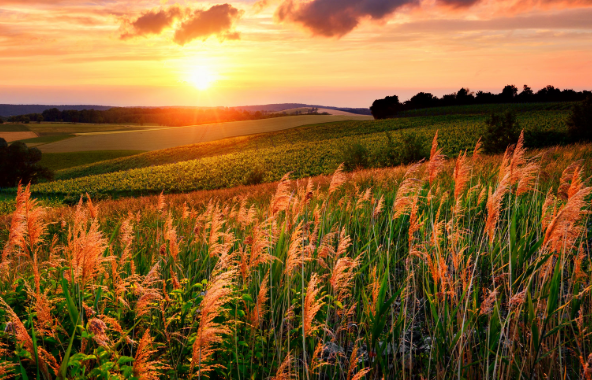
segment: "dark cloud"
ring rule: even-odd
[[[481,1],[482,0],[438,0],[437,2],[442,5],[448,6],[454,8],[466,8],[471,6]]]
[[[370,18],[374,20],[381,20],[392,14],[398,9],[406,5],[417,5],[420,0],[315,0],[307,2],[300,2],[292,0],[284,0],[276,11],[276,17],[281,21],[290,21],[300,24],[311,31],[315,35],[319,35],[327,37],[340,37],[350,32],[365,18]]]
[[[342,37],[356,28],[363,19],[369,19],[373,21],[382,21],[406,6],[421,7],[424,0],[286,0],[282,0],[276,11],[276,18],[282,22],[292,22],[303,26],[315,35],[327,37]],[[491,5],[495,4],[496,11],[509,16],[537,10],[554,8],[560,9],[592,7],[592,0],[494,0],[490,1],[482,0],[436,0],[435,4],[440,7],[450,9],[454,11],[464,11],[480,3]],[[266,4],[266,0],[259,0],[255,7],[260,3]]]
[[[242,16],[244,12],[228,4],[219,4],[204,10],[194,10],[181,8],[177,6],[172,6],[167,9],[153,10],[145,12],[132,22],[128,19],[123,20],[121,39],[126,40],[134,37],[160,34],[166,29],[175,28],[173,41],[180,45],[184,45],[196,39],[205,40],[212,36],[216,36],[219,40],[235,40],[241,37],[234,29],[235,24]]]
[[[176,29],[173,40],[180,45],[184,45],[196,39],[205,40],[211,36],[215,36],[222,40],[229,39],[239,39],[239,33],[234,31],[234,25],[241,17],[243,12],[229,4],[213,5],[209,10],[196,10],[182,22],[180,26]]]
[[[151,34],[160,34],[163,30],[172,26],[174,22],[182,16],[182,11],[178,6],[173,6],[168,9],[155,10],[151,10],[144,13],[134,21],[126,21],[127,26],[132,30],[121,34],[120,38],[125,40],[133,37],[150,35]]]

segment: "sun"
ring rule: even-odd
[[[206,67],[195,67],[188,73],[186,81],[195,87],[200,90],[205,90],[211,87],[217,78],[217,74],[208,68]]]

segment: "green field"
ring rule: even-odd
[[[50,168],[51,170],[58,171],[69,168],[81,166],[108,160],[111,160],[123,157],[127,157],[143,153],[142,151],[90,151],[86,152],[49,153],[43,153],[40,165]]]
[[[450,115],[489,114],[503,112],[507,110],[512,110],[518,113],[524,112],[541,111],[567,111],[571,109],[575,103],[571,102],[563,102],[555,103],[551,102],[549,103],[532,103],[490,104],[484,104],[460,106],[451,106],[428,108],[404,111],[399,113],[399,117],[433,116]]]
[[[444,116],[403,118],[375,121],[351,121],[309,126],[257,136],[253,136],[154,152],[77,167],[58,172],[56,177],[63,180],[35,185],[32,190],[39,194],[55,195],[78,194],[86,192],[117,195],[148,194],[162,191],[173,192],[229,187],[244,183],[246,175],[254,168],[263,168],[265,182],[278,180],[285,172],[292,172],[295,178],[331,173],[343,159],[342,154],[344,147],[358,142],[367,147],[371,154],[379,152],[386,144],[385,131],[392,131],[394,139],[405,131],[412,131],[419,135],[427,150],[436,130],[439,130],[439,141],[446,155],[454,156],[464,149],[471,149],[484,132],[484,115],[446,115]],[[565,132],[566,111],[525,112],[518,116],[518,121],[527,134],[527,144],[532,136],[540,138],[550,133],[553,140],[546,143],[562,143],[556,138]],[[546,145],[537,140],[537,145]]]

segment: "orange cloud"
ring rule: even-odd
[[[236,23],[242,16],[244,12],[229,4],[212,5],[209,9],[203,10],[199,9],[195,10],[183,9],[175,5],[165,9],[156,9],[147,11],[132,21],[124,19],[120,36],[123,41],[135,37],[154,35],[159,35],[167,29],[175,28],[173,40],[177,44],[184,45],[196,39],[205,40],[212,36],[216,36],[219,40],[234,39],[239,39],[239,33],[234,30]],[[176,21],[180,24],[175,25]]]

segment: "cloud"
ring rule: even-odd
[[[181,8],[175,5],[165,9],[156,9],[147,11],[132,21],[124,18],[120,37],[123,41],[135,37],[154,35],[160,35],[167,29],[174,29],[173,41],[182,46],[196,39],[207,40],[210,36],[215,36],[220,40],[235,40],[240,38],[240,34],[234,29],[236,23],[242,16],[244,12],[228,4],[219,4],[204,10],[199,9],[195,10]]]
[[[182,16],[182,11],[178,6],[173,6],[168,9],[152,10],[145,12],[134,21],[125,20],[125,23],[132,31],[121,33],[120,38],[124,40],[134,37],[145,36],[152,34],[158,35],[162,33],[164,29],[171,27],[176,20]]]
[[[592,7],[592,0],[436,0],[432,1],[428,0],[282,0],[275,13],[277,20],[299,24],[316,36],[331,37],[341,37],[351,32],[365,19],[376,22],[382,22],[406,8],[412,8],[420,10],[431,8],[440,16],[450,13],[445,10],[452,10],[456,13],[460,12],[486,19],[492,15],[501,16],[514,16],[520,13],[526,13],[538,10],[580,8]],[[266,0],[260,0],[255,4],[256,8],[266,4]],[[480,11],[475,14],[471,9],[477,5]]]
[[[281,21],[288,21],[300,24],[316,35],[328,37],[341,37],[355,29],[363,18],[368,18],[375,20],[383,20],[400,8],[409,5],[418,5],[420,0],[315,0],[307,2],[299,2],[292,0],[284,0],[276,10],[276,17]]]
[[[184,45],[196,39],[206,40],[211,36],[217,36],[221,41],[226,39],[235,40],[240,38],[238,32],[234,31],[234,25],[242,16],[244,12],[236,8],[229,4],[213,5],[209,10],[196,10],[186,19],[181,24],[176,30],[173,39],[177,44]]]

